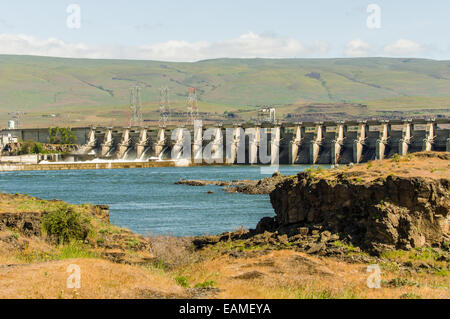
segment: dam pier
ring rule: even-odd
[[[380,121],[376,120],[360,121],[277,123],[209,124],[204,126],[199,123],[193,125],[154,127],[86,127],[72,128],[77,144],[81,146],[76,153],[64,155],[64,161],[72,161],[76,162],[94,158],[110,160],[137,161],[177,160],[183,159],[196,164],[342,164],[367,162],[371,160],[388,158],[395,154],[403,155],[421,151],[450,151],[450,119],[416,119],[414,120],[402,120]],[[23,141],[32,140],[43,143],[48,143],[50,138],[48,129],[20,129],[0,131],[0,135],[14,136]],[[179,154],[174,159],[173,154]]]

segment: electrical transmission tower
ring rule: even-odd
[[[135,86],[130,89],[130,109],[131,113],[130,120],[130,126],[142,126],[143,121],[142,112],[141,97],[140,93],[141,89],[139,86]]]
[[[162,87],[164,88],[160,88],[160,103],[159,107],[160,115],[159,123],[160,127],[165,127],[169,119],[170,113],[169,95],[169,91],[168,87]]]
[[[15,127],[18,128],[20,128],[20,125],[22,121],[22,116],[26,114],[22,111],[17,111],[15,112],[9,112],[8,115],[12,115],[12,118],[15,123]]]
[[[188,119],[189,123],[193,124],[196,119],[198,119],[198,110],[197,97],[197,93],[196,88],[188,88],[187,108],[189,118]]]

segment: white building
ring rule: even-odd
[[[276,112],[275,108],[271,107],[263,107],[259,109],[258,114],[258,118],[259,122],[263,123],[266,122],[271,123],[275,123],[276,121]]]
[[[0,135],[0,145],[4,146],[5,145],[11,143],[16,143],[18,142],[18,138],[16,137],[14,137],[10,134],[6,134],[8,135]]]

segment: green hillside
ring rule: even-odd
[[[179,63],[148,61],[69,59],[23,56],[0,56],[0,128],[11,117],[8,112],[20,110],[26,113],[22,120],[25,125],[47,125],[52,121],[85,124],[126,124],[130,86],[141,85],[145,119],[156,119],[158,115],[159,87],[169,86],[171,104],[174,110],[183,111],[188,87],[196,87],[199,93],[200,111],[221,117],[225,111],[235,112],[238,117],[246,118],[256,115],[255,110],[261,105],[277,105],[280,116],[290,113],[316,111],[310,104],[324,103],[328,112],[344,112],[354,116],[375,115],[395,111],[418,113],[424,112],[446,114],[450,108],[450,61],[439,61],[419,59],[362,58],[346,59],[222,59],[202,61],[194,63]],[[360,103],[369,106],[358,111],[356,107],[347,107],[345,103]],[[56,114],[51,120],[49,114]]]

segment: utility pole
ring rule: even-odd
[[[167,123],[169,120],[170,112],[169,95],[169,91],[168,87],[164,87],[160,88],[160,98],[159,113],[160,111],[159,126],[162,127],[166,127]]]
[[[142,114],[142,109],[141,98],[140,93],[141,89],[139,86],[135,86],[130,89],[130,105],[129,107],[131,112],[130,121],[130,126],[142,126],[143,121]]]

